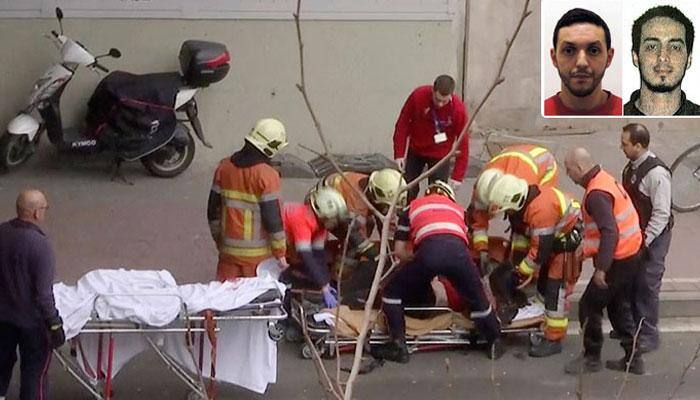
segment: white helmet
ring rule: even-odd
[[[509,174],[505,174],[494,182],[489,194],[489,210],[493,213],[497,213],[501,211],[512,210],[518,211],[523,208],[528,192],[528,184],[525,180]]]
[[[288,144],[284,125],[279,120],[272,118],[265,118],[257,121],[250,133],[246,136],[245,140],[270,158],[274,157],[280,150]]]
[[[503,176],[503,172],[496,168],[490,168],[481,172],[477,180],[476,185],[476,200],[483,204],[488,204],[489,200],[489,194],[496,180]]]
[[[335,189],[328,187],[323,187],[313,190],[309,195],[309,203],[317,218],[325,220],[340,220],[346,218],[348,214],[347,206],[345,201],[341,194]]]
[[[454,190],[450,184],[440,180],[438,180],[430,184],[429,184],[425,192],[425,195],[437,194],[445,196],[449,198],[456,203],[456,198]]]
[[[397,191],[406,186],[406,182],[399,171],[389,168],[385,168],[371,173],[368,179],[367,190],[369,200],[375,204],[389,206],[396,195]],[[405,190],[399,197],[397,205],[401,208],[406,206],[407,194]]]

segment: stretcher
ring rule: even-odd
[[[187,296],[177,287],[165,293],[158,290],[136,290],[124,292],[98,293],[88,299],[81,312],[89,308],[89,318],[77,329],[65,328],[71,331],[67,345],[55,350],[54,355],[63,368],[96,399],[110,399],[113,395],[113,378],[131,358],[145,350],[151,350],[155,352],[165,368],[169,370],[190,389],[189,399],[214,399],[216,395],[217,370],[227,363],[237,363],[235,350],[221,348],[228,342],[222,341],[224,336],[234,334],[243,324],[266,325],[266,336],[274,342],[279,341],[284,335],[277,322],[287,319],[287,315],[282,302],[282,292],[279,288],[257,289],[261,294],[234,309],[221,309],[227,307],[225,302],[215,303],[213,309],[202,309],[201,296]],[[160,301],[180,308],[175,317],[156,318],[150,323],[131,317],[112,318],[105,315],[105,305],[113,305],[132,299],[131,303]],[[233,284],[213,282],[208,286],[216,288],[214,294],[219,298],[227,290],[231,291]],[[224,376],[223,381],[237,383]]]
[[[350,310],[347,306],[341,306],[339,310],[323,310],[319,312],[311,299],[317,296],[313,291],[295,291],[291,301],[291,318],[308,333],[316,350],[321,357],[332,358],[337,354],[336,349],[340,352],[354,351],[362,322],[364,310]],[[461,312],[455,312],[451,308],[430,306],[422,307],[407,307],[405,308],[406,316],[406,343],[411,353],[465,346],[476,346],[484,343],[472,322]],[[544,321],[544,307],[540,304],[534,304],[527,307],[521,318],[517,316],[501,330],[503,334],[526,334],[535,335],[541,332]],[[382,318],[378,318],[379,312],[372,313],[369,338],[369,345],[386,343],[389,338]],[[301,357],[307,359],[312,358],[313,351],[307,342],[301,346]],[[336,321],[336,311],[339,317]]]

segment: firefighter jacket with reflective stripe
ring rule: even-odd
[[[518,267],[519,271],[525,275],[531,275],[550,258],[553,240],[560,239],[572,231],[574,227],[581,217],[581,208],[579,203],[571,196],[555,188],[549,187],[539,187],[531,186],[531,190],[538,190],[539,194],[528,203],[523,211],[523,221],[526,225],[529,236],[529,251]],[[539,246],[545,241],[549,241],[549,246]]]
[[[220,252],[234,258],[244,259],[248,262],[265,259],[271,256],[280,257],[285,255],[286,240],[283,227],[279,197],[280,191],[280,180],[278,172],[266,163],[260,163],[247,167],[237,167],[229,157],[221,161],[215,173],[211,190],[221,199],[220,219],[210,215],[210,226],[213,235],[217,240]]]
[[[617,260],[628,258],[636,254],[640,248],[642,237],[638,216],[630,197],[621,185],[608,173],[601,169],[588,183],[583,201],[585,206],[586,198],[590,192],[597,190],[607,193],[613,198],[613,211],[619,235],[613,258]],[[584,205],[583,209],[584,223],[584,257],[594,257],[598,252],[601,234],[597,226]]]
[[[423,239],[432,235],[441,234],[450,234],[458,237],[462,239],[468,244],[466,223],[464,210],[460,205],[441,195],[436,194],[432,194],[417,199],[411,202],[408,211],[408,216],[411,241],[416,248]],[[403,229],[400,225],[398,229]]]
[[[319,225],[315,215],[309,205],[300,203],[285,203],[283,209],[283,218],[287,241],[287,258],[290,265],[300,263],[301,259],[298,253],[303,251],[322,250],[325,248],[325,243],[327,236],[327,232],[325,228]]]
[[[558,177],[558,169],[555,157],[546,149],[539,146],[523,144],[506,147],[499,154],[494,157],[484,166],[484,170],[494,168],[501,170],[504,174],[510,174],[525,180],[530,185],[537,185],[545,187],[553,187],[557,185]],[[476,196],[476,185],[473,192],[471,217],[472,243],[474,250],[485,251],[488,247],[488,238],[487,233],[489,224],[488,205],[481,203]]]

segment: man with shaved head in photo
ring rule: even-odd
[[[46,235],[39,226],[45,219],[49,205],[45,195],[39,190],[29,189],[20,193],[16,201],[17,217],[0,225],[0,398],[4,399],[7,393],[14,365],[17,360],[17,347],[19,352],[21,366],[20,389],[20,399],[32,399],[47,398],[48,390],[47,376],[52,350],[66,342],[61,319],[55,306],[53,287],[55,264],[53,251]]]
[[[647,115],[651,116],[672,115],[700,115],[700,106],[688,100],[681,87],[686,71],[691,67],[694,36],[694,28],[692,22],[678,9],[672,6],[664,5],[651,8],[634,21],[632,29],[632,54],[633,64],[639,69],[640,79],[640,89],[633,92],[630,99],[624,106],[624,115]]]

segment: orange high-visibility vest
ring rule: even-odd
[[[594,190],[599,190],[607,193],[613,197],[613,212],[619,234],[619,238],[614,253],[614,259],[619,260],[633,256],[639,251],[642,241],[642,234],[637,213],[628,194],[620,184],[606,171],[602,170],[589,181],[583,201],[584,207],[583,211],[584,219],[584,257],[593,257],[598,253],[601,234],[596,224],[586,209],[585,204],[588,194]]]

